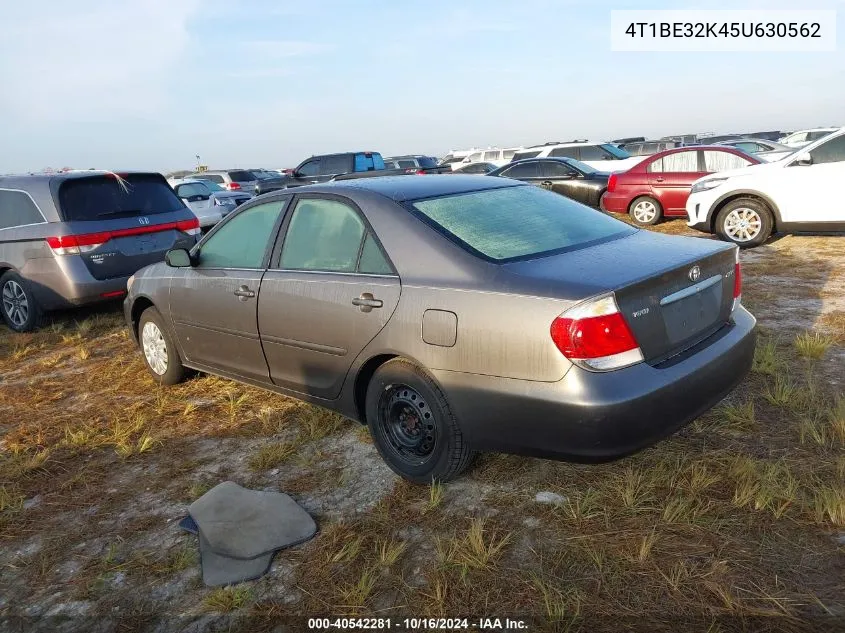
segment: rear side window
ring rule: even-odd
[[[380,153],[376,152],[370,153],[357,153],[354,157],[354,172],[380,170],[386,169],[383,158]]]
[[[46,221],[35,204],[28,194],[22,191],[4,190],[0,190],[0,229],[43,223]]]
[[[65,221],[86,221],[150,215],[178,211],[186,207],[161,175],[155,174],[131,174],[120,179],[107,175],[93,176],[66,180],[60,185],[58,193],[60,213]]]
[[[237,170],[228,172],[230,179],[234,182],[242,183],[243,182],[251,182],[257,180],[257,177],[252,172],[243,170]]]
[[[499,150],[491,151],[484,152],[483,157],[483,161],[494,161],[499,159]]]
[[[500,262],[586,246],[595,242],[634,232],[632,228],[602,213],[585,207],[557,194],[532,186],[516,186],[422,200],[411,205],[421,218],[470,252]]]

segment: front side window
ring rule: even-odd
[[[279,200],[254,206],[239,213],[223,225],[201,245],[199,253],[199,266],[203,268],[228,268],[259,269],[263,268],[264,257],[269,243],[274,235],[273,230],[285,204],[285,200]]]
[[[315,159],[305,162],[298,170],[298,174],[302,176],[309,177],[317,176],[320,171],[320,159]]]
[[[45,220],[38,208],[28,194],[22,191],[4,190],[0,190],[0,229],[43,223]]]
[[[547,253],[579,248],[604,240],[631,234],[635,229],[598,211],[590,209],[567,198],[538,187],[528,186],[513,186],[462,194],[455,194],[413,202],[410,207],[423,220],[471,253],[499,262],[541,255]],[[517,222],[514,210],[519,210]]]
[[[735,154],[725,151],[721,151],[705,150],[703,153],[706,172],[717,172],[746,167],[752,164],[749,160]]]
[[[811,153],[813,164],[819,164],[845,161],[845,133],[826,142],[814,149]]]
[[[298,202],[292,216],[282,249],[280,267],[286,269],[345,272],[355,272],[361,245],[366,231],[366,227],[356,211],[344,203],[327,199],[303,199]]]
[[[554,161],[548,161],[543,163],[542,168],[542,176],[549,178],[571,178],[579,175],[574,169],[562,162]]]

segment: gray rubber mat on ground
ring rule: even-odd
[[[199,527],[199,531],[214,555],[238,559],[252,559],[308,540],[316,533],[317,527],[312,518],[290,496],[277,492],[255,491],[246,489],[229,480],[216,486],[191,504],[189,513]]]
[[[250,559],[245,560],[222,556],[215,553],[211,548],[200,531],[199,537],[202,574],[203,581],[206,586],[213,587],[229,585],[259,578],[268,571],[274,556],[274,552]]]

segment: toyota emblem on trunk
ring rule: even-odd
[[[139,217],[138,220],[141,225],[148,225],[151,223],[150,222],[149,218],[145,217]]]
[[[688,276],[691,281],[696,282],[700,277],[701,273],[700,269],[698,265],[691,267],[688,273]]]

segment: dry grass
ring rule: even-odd
[[[820,333],[821,332],[805,332],[800,334],[795,338],[794,345],[799,355],[809,360],[819,360],[824,356],[833,341],[828,337]]]
[[[236,586],[216,589],[208,594],[203,602],[204,607],[209,611],[227,613],[246,607],[252,601],[252,593],[248,586]]]

